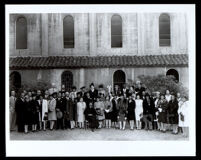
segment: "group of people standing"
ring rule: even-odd
[[[26,133],[30,130],[34,132],[40,130],[46,130],[47,128],[51,130],[56,129],[60,129],[89,128],[93,131],[99,128],[114,128],[122,130],[126,130],[126,123],[128,123],[130,130],[138,130],[142,129],[149,130],[158,130],[164,133],[169,130],[171,130],[173,134],[177,134],[181,132],[186,136],[188,136],[189,117],[188,114],[188,104],[187,97],[183,96],[181,97],[180,93],[170,93],[167,89],[165,94],[157,92],[153,95],[150,95],[140,82],[137,82],[135,86],[128,87],[125,83],[121,89],[117,84],[112,91],[112,86],[107,86],[107,90],[104,89],[103,85],[99,85],[97,90],[92,82],[87,91],[85,87],[80,88],[79,93],[74,85],[71,91],[69,92],[65,90],[65,86],[59,91],[54,87],[48,90],[43,93],[39,90],[35,91],[23,91],[17,99],[15,95],[15,91],[11,91],[10,102],[10,131],[15,130],[17,125],[18,131]]]

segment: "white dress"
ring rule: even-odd
[[[171,95],[165,95],[165,99],[169,102],[171,99]]]
[[[77,105],[77,122],[84,122],[85,118],[84,113],[84,111],[86,107],[86,103],[84,102],[78,102]]]
[[[179,127],[189,127],[189,102],[187,101],[183,103],[181,102],[179,102],[179,107],[178,111],[179,117]],[[184,118],[184,121],[181,120],[181,115],[179,114],[183,114]]]
[[[136,105],[135,112],[136,121],[140,121],[140,117],[141,119],[140,114],[144,113],[143,112],[143,100],[141,99],[136,99],[135,101]]]
[[[156,99],[154,103],[155,104],[155,108],[159,107],[158,106],[159,99]],[[156,119],[153,121],[158,121],[158,116],[159,112],[157,110],[156,115]]]
[[[43,99],[42,104],[42,121],[44,121],[44,118],[45,112],[48,112],[48,101],[45,99]]]

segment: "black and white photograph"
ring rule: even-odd
[[[196,108],[195,99],[195,5],[136,5],[131,5],[6,5],[6,147],[8,156],[112,156],[119,156],[174,155],[180,155],[184,156],[195,155],[195,112]],[[34,150],[28,146],[32,146]]]

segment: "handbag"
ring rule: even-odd
[[[44,119],[43,117],[44,120],[48,120],[48,112],[45,112],[44,115]]]
[[[56,114],[58,119],[61,119],[63,117],[63,113],[60,111],[58,111],[57,114]]]
[[[181,121],[184,121],[184,115],[183,114],[179,114],[181,115]]]

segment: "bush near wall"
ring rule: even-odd
[[[150,93],[155,93],[153,92],[159,91],[161,93],[165,94],[166,89],[167,89],[175,94],[178,92],[183,96],[190,96],[188,95],[189,93],[188,88],[185,88],[180,82],[176,82],[175,77],[173,76],[158,75],[156,76],[148,76],[142,75],[138,77],[142,84],[143,83]]]
[[[48,89],[51,88],[51,84],[47,82],[43,81],[38,81],[35,83],[29,83],[23,84],[19,91],[20,93],[24,90],[29,91],[29,90],[33,91],[40,90],[43,92]]]

